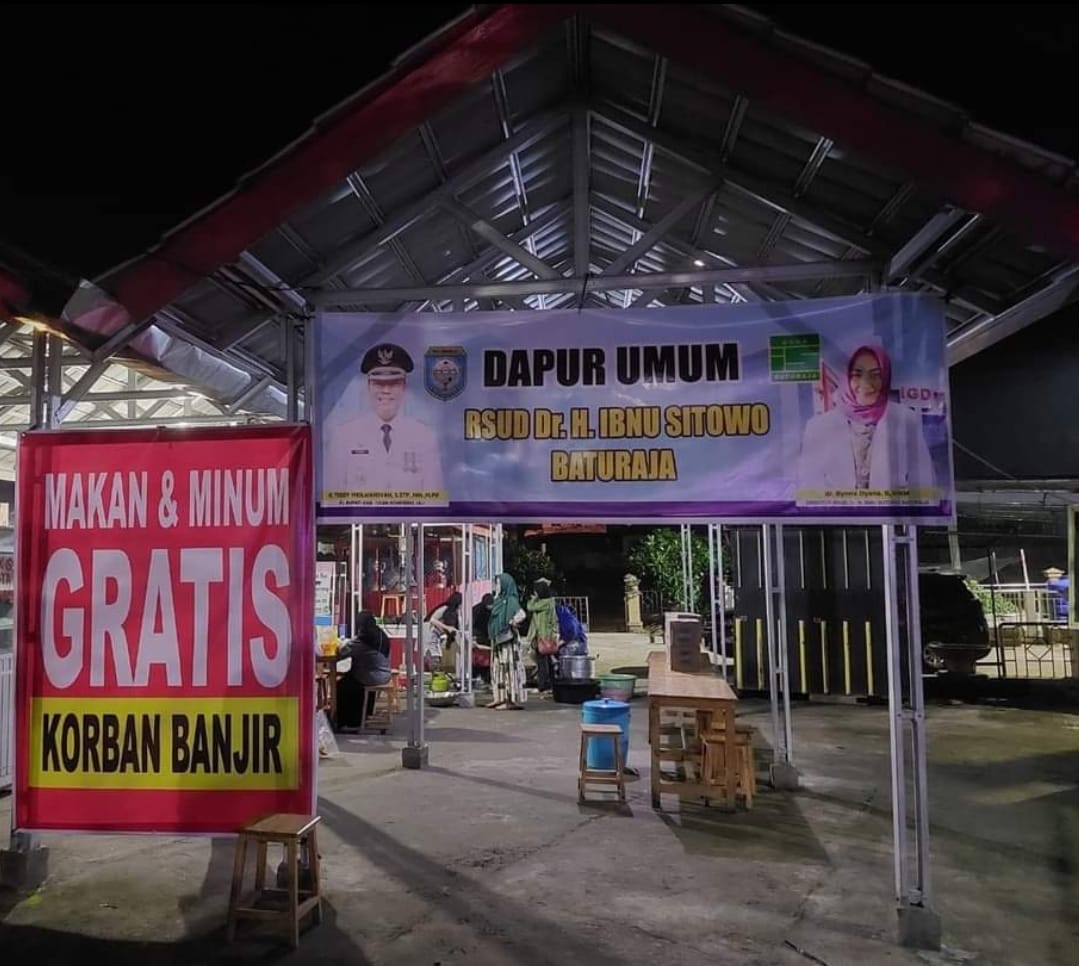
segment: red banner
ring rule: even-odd
[[[311,507],[311,447],[309,427],[277,426],[218,429],[31,433],[21,439],[18,455],[16,824],[20,829],[231,833],[254,817],[271,812],[311,812],[314,795],[313,529]]]

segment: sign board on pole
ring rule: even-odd
[[[943,313],[937,299],[906,293],[792,302],[626,310],[386,315],[323,313],[316,321],[319,519],[327,522],[370,519],[603,521],[724,519],[753,522],[787,519],[812,523],[941,523],[954,518],[954,502]]]
[[[220,429],[29,433],[21,437],[18,457],[16,826],[22,829],[192,833],[232,832],[254,817],[269,812],[310,812],[314,796],[313,544],[310,428],[284,425]]]

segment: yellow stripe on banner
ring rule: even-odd
[[[822,676],[823,694],[829,694],[829,670],[827,640],[827,621],[821,621],[821,633],[820,638],[822,669]]]
[[[736,684],[737,688],[742,689],[743,685],[743,670],[744,666],[743,659],[743,653],[742,626],[744,622],[744,618],[739,618],[735,620],[735,625],[736,675]]]
[[[851,664],[850,641],[850,629],[848,621],[843,621],[842,630],[844,669],[844,694],[851,695]]]
[[[42,788],[197,790],[289,790],[299,786],[299,700],[294,697],[271,696],[254,698],[35,698],[31,710],[29,785]]]
[[[756,625],[757,670],[758,682],[758,689],[763,690],[765,683],[763,648],[763,623],[761,618],[756,618]]]
[[[874,687],[874,672],[872,642],[872,636],[871,621],[865,621],[865,640],[866,656],[867,678],[868,687],[867,694],[871,696],[875,694]]]

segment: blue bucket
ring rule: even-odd
[[[628,763],[630,712],[630,706],[627,702],[610,699],[585,701],[582,705],[582,724],[617,724],[622,730],[621,748],[624,765]],[[614,771],[615,767],[614,751],[610,740],[603,738],[594,738],[589,740],[587,754],[587,767],[591,770]]]

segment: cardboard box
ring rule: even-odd
[[[693,673],[701,670],[701,647],[703,632],[703,624],[700,615],[673,612],[665,614],[665,639],[669,670]]]

